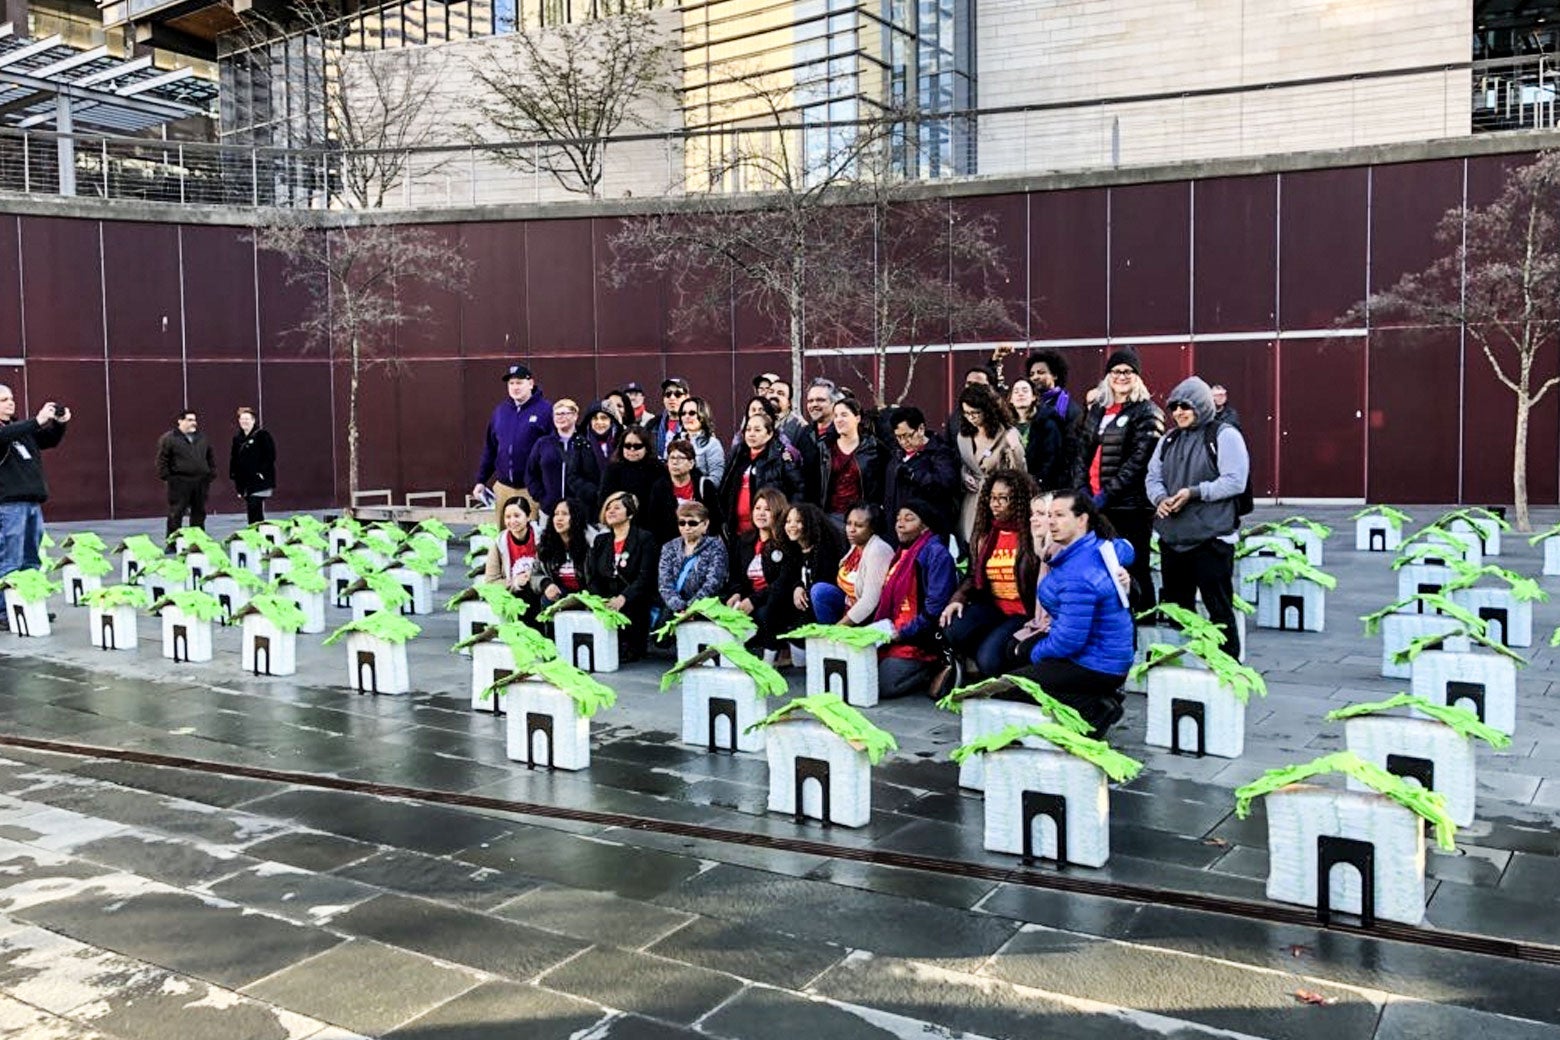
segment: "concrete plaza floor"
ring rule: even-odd
[[[760,756],[713,755],[677,742],[678,695],[655,692],[666,660],[644,662],[610,677],[620,701],[593,724],[593,765],[581,774],[531,772],[504,757],[504,720],[470,710],[468,661],[453,654],[454,618],[435,614],[411,648],[412,696],[369,698],[347,691],[344,652],[305,637],[293,680],[254,678],[239,670],[237,631],[219,630],[214,663],[174,665],[146,638],[135,653],[90,649],[84,611],[61,607],[53,637],[0,637],[0,734],[618,814],[591,822],[464,808],[215,773],[0,746],[0,1037],[627,1037],[1130,1037],[1527,1038],[1560,1036],[1560,966],[1027,885],[1016,860],[982,850],[980,797],[959,792],[947,752],[958,743],[958,720],[919,700],[868,710],[901,744],[874,773],[874,820],[862,830],[801,825],[765,813],[767,771]],[[1144,699],[1132,696],[1111,741],[1147,766],[1139,779],[1112,789],[1112,861],[1079,877],[1262,902],[1268,857],[1263,813],[1236,821],[1230,791],[1264,771],[1342,747],[1342,726],[1322,721],[1328,709],[1405,688],[1379,676],[1379,642],[1362,637],[1357,617],[1396,598],[1387,556],[1354,553],[1346,509],[1308,511],[1335,526],[1324,568],[1338,577],[1325,635],[1251,631],[1250,662],[1267,676],[1269,695],[1249,708],[1247,753],[1239,760],[1175,757],[1144,746]],[[1520,676],[1517,733],[1510,749],[1479,748],[1479,821],[1459,833],[1457,854],[1430,854],[1428,927],[1559,947],[1560,699],[1550,649],[1540,646]],[[997,869],[977,878],[858,862],[840,851],[906,852]],[[767,848],[670,832],[659,820],[821,843],[803,848]],[[1502,565],[1537,575],[1539,551],[1508,537]],[[1560,616],[1556,602],[1538,608],[1534,634],[1544,644]],[[156,528],[152,522],[87,525],[107,538]]]

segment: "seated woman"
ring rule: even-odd
[[[1039,576],[1039,560],[1023,521],[1036,490],[1032,481],[1023,471],[1004,469],[993,472],[987,479],[978,498],[970,570],[940,618],[954,653],[973,660],[982,676],[991,678],[1007,670],[1007,644],[1034,611],[1034,592]]]
[[[789,542],[784,532],[782,519],[789,504],[785,494],[773,487],[756,492],[751,507],[752,529],[738,538],[734,548],[729,572],[727,605],[751,615],[759,628],[751,643],[773,657],[782,647],[778,635],[793,627],[796,612],[788,591],[795,586],[801,555]]]
[[[609,605],[627,616],[631,624],[618,632],[620,659],[632,662],[644,656],[648,637],[650,613],[657,600],[656,577],[659,549],[652,535],[631,522],[640,505],[632,492],[620,491],[608,496],[600,511],[600,524],[607,529],[597,536],[590,550],[587,588],[591,593],[608,599]]]
[[[952,670],[940,638],[938,621],[957,586],[958,576],[952,556],[932,529],[944,522],[941,513],[922,499],[911,499],[900,508],[894,525],[900,548],[889,567],[873,623],[893,635],[893,642],[879,649],[879,698],[891,699],[919,692],[938,698]]]
[[[1102,551],[1111,546],[1121,569],[1132,565],[1133,549],[1129,541],[1121,539],[1088,495],[1060,492],[1050,498],[1047,522],[1049,540],[1048,573],[1041,579],[1036,593],[1037,609],[1044,612],[1037,633],[1018,646],[1018,655],[1029,663],[1015,672],[1039,683],[1049,694],[1077,709],[1093,727],[1096,738],[1101,736],[1123,715],[1121,687],[1132,664],[1134,645],[1133,619],[1120,585],[1124,574],[1113,571]]]
[[[797,612],[797,624],[815,620],[811,609],[810,590],[813,584],[826,576],[835,574],[845,551],[842,539],[827,515],[816,505],[809,503],[791,504],[785,514],[784,530],[788,541],[796,547],[799,563],[794,586],[788,593]]]
[[[849,548],[830,581],[828,575],[820,574],[808,592],[814,618],[820,623],[856,626],[869,624],[874,618],[886,574],[894,556],[895,549],[879,535],[883,522],[881,508],[865,502],[851,506],[845,517],[845,531]]]
[[[544,606],[587,587],[589,546],[587,532],[588,519],[583,503],[576,499],[566,498],[557,504],[543,532],[538,549],[538,562],[532,581],[533,587]]]
[[[710,513],[704,505],[696,501],[684,501],[677,508],[678,538],[669,541],[661,548],[658,571],[658,589],[662,605],[668,614],[678,613],[696,600],[719,595],[728,581],[727,554],[721,539],[710,534]]]
[[[539,594],[531,587],[538,559],[538,540],[532,528],[536,508],[524,495],[515,495],[505,501],[502,509],[504,529],[488,551],[481,581],[485,583],[502,583],[515,595],[524,598],[534,606]]]

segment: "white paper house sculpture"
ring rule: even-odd
[[[1178,646],[1185,642],[1185,636],[1181,630],[1172,626],[1153,625],[1135,628],[1137,644],[1134,650],[1133,664],[1134,668],[1144,663],[1149,645],[1161,644]],[[1129,677],[1123,682],[1123,690],[1134,693],[1146,693],[1147,689],[1146,677],[1129,672]]]
[[[327,595],[334,606],[344,608],[350,606],[348,589],[358,580],[357,575],[352,566],[345,562],[340,561],[329,564],[326,570],[328,584]]]
[[[573,666],[587,672],[600,673],[616,672],[619,667],[618,636],[590,611],[582,609],[564,609],[553,615],[554,639],[560,657]]]
[[[47,598],[29,602],[25,601],[13,589],[5,589],[4,594],[4,609],[12,634],[25,637],[48,637],[52,632]]]
[[[1496,520],[1483,517],[1458,517],[1447,524],[1447,531],[1456,534],[1468,534],[1479,539],[1481,556],[1499,556],[1501,552],[1501,526]]]
[[[1381,673],[1384,677],[1406,679],[1411,678],[1412,666],[1411,662],[1397,663],[1393,660],[1394,654],[1404,649],[1414,640],[1420,637],[1448,633],[1461,633],[1463,625],[1455,619],[1442,614],[1394,613],[1381,618],[1382,654]],[[1470,643],[1465,635],[1450,635],[1441,645],[1444,650],[1467,651]]]
[[[391,566],[385,572],[400,585],[410,595],[410,600],[400,608],[402,614],[427,615],[433,613],[433,583],[430,577],[405,567]]]
[[[1251,551],[1235,561],[1235,573],[1236,593],[1244,600],[1254,605],[1260,602],[1262,587],[1253,579],[1279,558],[1282,550],[1293,549],[1292,543],[1285,539],[1269,535],[1259,535],[1244,538],[1240,546]]]
[[[65,563],[59,569],[59,579],[64,591],[65,603],[71,606],[83,606],[82,597],[87,593],[102,587],[102,580],[100,576],[83,574],[80,567],[74,563]]]
[[[228,545],[229,558],[233,566],[258,575],[264,575],[266,564],[265,559],[268,552],[267,548],[250,544],[235,538]]]
[[[227,574],[214,574],[207,577],[202,589],[217,599],[223,610],[222,625],[233,624],[238,612],[249,602],[250,590],[237,579]]]
[[[1355,550],[1365,552],[1394,552],[1399,548],[1402,539],[1401,526],[1393,524],[1387,517],[1380,515],[1360,516],[1356,521],[1356,531]]]
[[[1258,627],[1284,630],[1322,632],[1325,626],[1326,589],[1313,581],[1301,579],[1290,582],[1275,582],[1263,586],[1257,601],[1256,623]]]
[[[1027,727],[1040,725],[1052,720],[1038,704],[984,697],[971,697],[960,702],[960,744],[968,744],[981,737],[993,735],[1011,726]],[[969,790],[984,790],[986,761],[989,756],[973,755],[959,764],[958,785]],[[1045,748],[1050,746],[1038,737],[1025,737],[1024,746]]]
[[[850,827],[866,826],[871,814],[871,765],[895,745],[891,735],[875,727],[835,694],[819,694],[794,700],[759,723],[768,729],[765,749],[769,767],[769,811],[793,815],[799,822],[806,817]]]
[[[807,691],[836,694],[853,707],[872,707],[878,705],[878,650],[876,645],[859,647],[821,638],[807,638],[805,642]]]
[[[502,716],[506,710],[505,695],[509,687],[499,687],[490,694],[483,694],[506,676],[511,675],[516,671],[516,662],[514,653],[510,646],[501,639],[491,638],[473,644],[468,650],[471,656],[471,702],[473,710]]]
[[[244,671],[254,675],[286,676],[296,674],[296,653],[297,633],[281,630],[275,623],[256,611],[248,611],[242,615],[241,646],[241,661]]]
[[[1476,759],[1473,743],[1442,722],[1430,719],[1382,715],[1365,715],[1347,719],[1345,726],[1346,748],[1361,758],[1393,774],[1440,793],[1446,797],[1448,814],[1460,827],[1472,824],[1475,815]],[[1350,791],[1370,791],[1370,786],[1350,776],[1347,781]]]
[[[361,694],[403,694],[410,691],[407,649],[404,643],[393,642],[362,632],[352,632],[345,638],[348,672],[348,685]]]
[[[693,619],[680,622],[674,631],[676,657],[679,661],[686,660],[697,655],[712,646],[733,640],[733,635],[720,625],[710,621]]]
[[[162,657],[177,662],[207,663],[213,659],[212,636],[212,622],[192,616],[171,603],[163,605],[160,612],[162,641]]]
[[[352,548],[358,541],[358,536],[349,526],[335,525],[328,529],[326,536],[329,555],[335,556]]]
[[[457,627],[460,640],[465,640],[477,635],[483,628],[496,627],[500,622],[498,615],[488,603],[479,598],[462,600],[457,606]],[[463,655],[470,656],[473,650],[469,646],[458,651]]]
[[[1320,912],[1338,911],[1359,915],[1363,910],[1362,870],[1342,857],[1362,856],[1368,848],[1373,887],[1373,917],[1415,925],[1424,919],[1426,851],[1422,818],[1383,795],[1298,784],[1267,795],[1270,870],[1267,886],[1268,899],[1317,907]],[[1321,869],[1327,864],[1327,903],[1322,906]]]
[[[126,605],[104,608],[90,607],[88,615],[89,633],[93,646],[104,650],[134,650],[137,643],[137,612],[135,607]]]
[[[1560,535],[1549,537],[1543,541],[1543,563],[1542,574],[1546,576],[1555,576],[1560,575]]]
[[[767,728],[748,730],[767,714],[768,699],[758,694],[756,681],[740,669],[728,667],[694,667],[683,673],[681,679],[682,705],[682,742],[715,751],[759,752],[765,749]]]
[[[291,599],[304,614],[305,620],[300,632],[306,634],[318,634],[325,631],[325,618],[326,592],[310,592],[288,582],[283,582],[278,587],[279,594]]]
[[[203,581],[211,572],[213,568],[212,560],[204,553],[199,551],[193,551],[186,554],[183,558],[189,572],[186,588],[192,590],[200,589]]]
[[[154,568],[144,568],[139,571],[139,583],[146,592],[151,602],[155,602],[166,596],[171,592],[183,588],[184,584],[182,579],[176,582],[165,574],[162,570]]]
[[[1507,735],[1515,734],[1515,716],[1516,664],[1511,658],[1492,653],[1429,651],[1419,654],[1412,664],[1411,693],[1434,703],[1469,708],[1480,721]]]
[[[1104,866],[1110,856],[1108,778],[1096,765],[1054,748],[1039,749],[1015,745],[985,755],[984,846],[987,850],[1038,859],[1052,859],[1059,865]]]
[[[1398,590],[1398,600],[1408,600],[1419,594],[1439,594],[1445,585],[1455,577],[1454,571],[1442,564],[1410,563],[1399,568],[1397,572]],[[1421,612],[1425,609],[1421,604]]]
[[[1246,704],[1223,687],[1218,676],[1208,670],[1171,665],[1152,668],[1147,675],[1147,744],[1176,752],[1230,758],[1240,757],[1244,748]]]
[[[1487,623],[1486,636],[1509,647],[1532,647],[1533,610],[1531,601],[1517,599],[1510,588],[1475,586],[1453,591],[1448,597],[1454,602]]]
[[[1281,536],[1287,536],[1292,544],[1305,555],[1308,563],[1314,567],[1321,567],[1323,563],[1323,549],[1324,543],[1322,537],[1307,527],[1299,525],[1283,527],[1279,532]]]
[[[509,760],[526,763],[528,767],[572,771],[584,770],[590,763],[589,718],[579,714],[571,697],[551,684],[538,681],[521,681],[510,685],[507,692],[506,753]]]

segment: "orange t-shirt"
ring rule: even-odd
[[[994,547],[985,565],[985,578],[996,605],[1005,615],[1022,616],[1027,615],[1017,583],[1016,568],[1020,534],[1017,530],[997,532]]]

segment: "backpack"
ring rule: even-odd
[[[1244,487],[1233,499],[1235,506],[1237,518],[1243,517],[1252,512],[1254,507],[1250,470],[1248,465],[1248,473]],[[1202,427],[1205,445],[1216,468],[1218,464],[1217,436],[1224,423],[1217,421],[1204,423]]]

